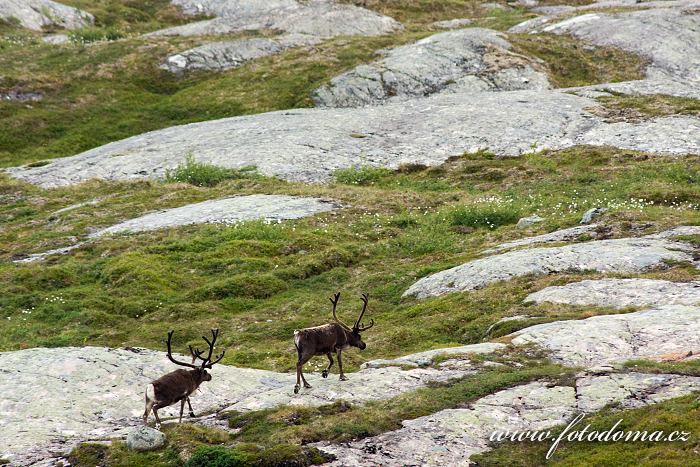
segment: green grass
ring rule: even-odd
[[[625,363],[624,368],[631,371],[647,373],[678,374],[692,376],[700,376],[700,360],[697,359],[693,360],[672,362],[660,362],[644,360],[632,360]]]
[[[580,41],[568,35],[540,34],[536,35],[526,34],[509,34],[508,39],[513,45],[514,51],[526,56],[538,58],[544,62],[552,85],[556,87],[573,87],[594,84],[643,79],[645,75],[646,60],[638,56],[615,48],[588,46]]]
[[[509,466],[518,467],[549,465],[554,466],[589,465],[612,466],[657,466],[700,465],[700,440],[697,435],[700,431],[700,401],[697,394],[663,402],[647,407],[619,412],[607,410],[585,418],[583,424],[591,424],[589,432],[594,430],[600,432],[611,429],[618,420],[622,419],[619,429],[627,432],[634,431],[646,431],[650,434],[655,431],[664,431],[666,435],[678,431],[690,433],[688,441],[662,442],[645,441],[629,442],[568,442],[564,440],[549,461],[544,460],[552,442],[533,443],[529,442],[517,443],[510,442],[499,445],[492,451],[471,458],[481,467]],[[551,431],[559,433],[562,428]]]
[[[194,156],[190,154],[186,158],[184,162],[172,170],[166,170],[165,177],[165,182],[170,183],[182,182],[201,187],[212,187],[226,180],[255,177],[256,176],[254,167],[245,168],[236,170],[223,168],[209,164],[200,163],[195,160]]]
[[[603,148],[579,147],[563,151],[501,159],[474,155],[461,157],[437,168],[408,167],[396,172],[381,171],[370,184],[339,183],[327,186],[287,183],[259,176],[226,180],[211,188],[179,183],[142,182],[120,183],[91,182],[77,187],[46,190],[6,179],[0,182],[0,259],[0,350],[12,350],[29,347],[77,345],[142,346],[160,349],[167,329],[176,329],[183,342],[195,343],[204,328],[222,328],[222,344],[229,348],[224,363],[287,371],[293,366],[292,332],[301,327],[320,324],[330,319],[327,298],[340,289],[343,293],[340,315],[349,320],[357,314],[360,293],[371,294],[369,315],[378,323],[366,336],[368,350],[348,352],[346,360],[350,371],[367,359],[389,357],[448,345],[472,343],[505,335],[521,327],[550,320],[579,318],[618,310],[579,307],[522,305],[525,295],[547,286],[584,278],[602,277],[596,274],[569,274],[520,278],[473,292],[417,301],[400,296],[416,279],[477,257],[483,249],[524,235],[511,224],[516,216],[508,213],[507,222],[470,232],[455,225],[452,214],[470,207],[490,212],[496,202],[510,213],[538,214],[546,219],[534,233],[575,225],[588,207],[604,205],[611,209],[607,219],[613,236],[639,235],[636,225],[652,222],[657,230],[669,225],[700,223],[700,185],[677,182],[696,175],[695,159],[648,157],[636,152]],[[13,257],[72,244],[92,231],[152,211],[225,196],[255,193],[280,193],[334,198],[346,206],[343,210],[279,224],[253,222],[232,226],[195,226],[102,239],[66,255],[35,264],[11,264]],[[694,279],[696,270],[675,264],[671,269],[644,275],[679,280]],[[529,320],[502,323],[486,332],[500,318],[516,315],[532,316]],[[97,198],[97,203],[57,214],[59,208]],[[319,358],[309,365],[324,364]]]
[[[610,96],[602,96],[597,99],[604,108],[599,114],[611,121],[632,121],[672,115],[685,115],[696,116],[700,115],[700,100],[691,98],[662,95],[634,96],[618,94]]]

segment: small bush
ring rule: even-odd
[[[254,171],[254,167],[246,167],[238,170],[222,168],[214,165],[197,162],[192,154],[187,155],[184,163],[172,170],[166,170],[165,181],[169,183],[180,182],[202,187],[212,187],[226,180],[245,178],[249,177]]]
[[[194,292],[194,297],[198,299],[222,299],[232,297],[240,297],[260,299],[266,298],[271,296],[286,289],[288,285],[282,280],[269,274],[240,274],[230,278],[214,282],[206,285],[198,289]]]
[[[392,174],[393,173],[390,169],[367,166],[356,168],[340,169],[334,172],[335,182],[344,184],[365,186],[374,184],[383,178]]]
[[[492,230],[500,226],[514,224],[519,220],[521,214],[518,209],[507,205],[502,206],[494,204],[476,204],[459,207],[453,210],[449,215],[449,220],[453,226],[464,226],[476,228],[487,228]]]
[[[76,44],[84,44],[102,41],[112,41],[120,39],[124,37],[123,34],[113,29],[89,28],[84,28],[82,29],[76,30],[69,33],[69,39]]]
[[[184,467],[234,467],[251,465],[252,459],[250,455],[235,449],[229,449],[222,446],[209,446],[197,448]]]

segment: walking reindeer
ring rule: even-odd
[[[161,422],[158,416],[158,409],[180,402],[180,415],[179,420],[181,424],[185,401],[188,405],[190,418],[195,416],[190,401],[190,397],[204,381],[211,381],[212,377],[206,370],[211,368],[223,358],[225,350],[212,361],[212,356],[219,331],[218,329],[211,329],[212,337],[210,341],[206,336],[202,337],[209,347],[207,357],[202,357],[204,352],[189,346],[190,353],[192,357],[192,363],[178,361],[172,356],[171,343],[174,331],[169,331],[167,339],[167,356],[169,360],[178,365],[190,368],[190,370],[178,369],[163,376],[151,382],[147,387],[145,399],[146,403],[142,423],[146,424],[152,409],[156,420],[156,428],[160,428]],[[199,359],[202,363],[198,365],[194,363]]]
[[[322,373],[322,378],[327,378],[330,370],[334,363],[332,353],[336,352],[341,381],[348,380],[343,372],[341,354],[342,350],[352,346],[364,351],[366,345],[362,340],[360,333],[373,327],[375,321],[371,320],[369,326],[363,326],[361,322],[367,308],[368,300],[368,294],[362,294],[363,309],[352,328],[343,323],[336,315],[336,309],[341,293],[336,293],[334,297],[330,299],[331,303],[334,322],[320,326],[294,331],[294,343],[299,358],[296,366],[297,374],[297,380],[294,390],[296,395],[299,391],[302,380],[305,388],[311,388],[304,376],[302,369],[304,364],[310,360],[313,356],[326,355],[329,361],[329,365]]]

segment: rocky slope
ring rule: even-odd
[[[548,78],[535,63],[522,56],[509,52],[511,46],[501,33],[483,28],[470,28],[437,34],[412,44],[387,51],[385,57],[373,63],[359,66],[353,70],[332,79],[330,84],[315,91],[313,97],[318,105],[328,107],[355,107],[398,99],[425,96],[440,92],[471,91],[502,91],[526,89],[540,90],[549,88]]]
[[[72,157],[56,159],[40,167],[20,167],[7,170],[13,177],[46,187],[66,186],[94,178],[109,180],[127,180],[162,177],[167,169],[173,169],[191,154],[200,162],[231,168],[254,166],[263,174],[294,181],[326,182],[337,169],[366,165],[395,168],[403,164],[439,165],[452,156],[487,148],[497,155],[512,156],[545,148],[562,148],[582,144],[613,144],[617,147],[667,154],[700,153],[700,119],[691,117],[663,117],[640,123],[607,123],[585,109],[598,105],[593,100],[564,93],[548,91],[514,91],[498,93],[455,93],[373,107],[350,109],[301,109],[197,123],[152,132],[109,144]]]

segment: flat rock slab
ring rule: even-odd
[[[11,22],[18,21],[23,27],[34,30],[41,31],[43,27],[49,26],[70,29],[76,29],[91,25],[94,21],[94,17],[90,14],[84,11],[50,0],[0,0],[0,19]]]
[[[246,221],[255,220],[276,221],[297,219],[313,215],[318,213],[331,211],[341,206],[336,203],[315,198],[296,197],[283,195],[251,195],[211,200],[148,214],[138,218],[132,219],[96,232],[90,236],[94,238],[115,233],[148,231],[193,224],[213,223],[220,224],[233,224]]]
[[[545,243],[568,242],[576,240],[583,235],[587,235],[594,234],[599,225],[592,224],[590,225],[583,225],[551,232],[533,237],[528,237],[497,245],[497,246],[483,251],[484,254],[488,254],[495,253],[518,247],[527,246]]]
[[[479,354],[490,354],[506,348],[506,344],[488,342],[461,346],[451,347],[432,350],[417,353],[389,360],[385,359],[369,361],[362,365],[363,368],[368,368],[388,366],[427,366],[431,364],[436,357],[441,356]]]
[[[629,359],[658,357],[666,354],[696,352],[700,349],[700,308],[695,306],[673,305],[666,305],[649,310],[632,313],[596,316],[582,320],[561,321],[532,326],[512,334],[512,345],[534,344],[549,351],[552,359],[565,365],[590,367],[605,364],[623,362]]]
[[[569,34],[597,45],[616,47],[648,58],[651,62],[647,71],[647,77],[651,79],[683,78],[695,81],[700,80],[700,15],[697,11],[700,2],[686,2],[674,8],[654,8],[637,11],[614,13],[590,13],[555,22],[541,20],[540,24],[520,25],[513,28],[512,32],[540,32],[560,34]]]
[[[177,74],[187,71],[195,70],[208,71],[221,71],[238,67],[251,60],[278,54],[290,48],[317,44],[321,39],[315,36],[296,34],[290,34],[274,38],[256,38],[210,43],[173,55],[167,58],[160,68]]]
[[[0,92],[0,101],[19,102],[36,102],[42,100],[44,96],[41,92],[36,92],[7,91],[5,92]]]
[[[494,91],[532,89],[549,89],[549,84],[546,74],[533,68],[531,62],[521,56],[510,53],[511,44],[505,39],[503,34],[493,30],[481,28],[470,28],[457,31],[439,33],[414,43],[389,50],[384,58],[372,63],[358,66],[353,70],[333,78],[329,84],[316,90],[313,94],[314,101],[321,107],[357,107],[370,104],[377,104],[392,100],[424,96],[445,91]]]
[[[321,449],[337,456],[338,460],[328,465],[339,466],[361,466],[368,465],[397,466],[414,465],[437,466],[468,466],[470,457],[490,449],[489,438],[493,432],[536,430],[545,430],[564,424],[581,412],[588,413],[598,410],[608,403],[618,403],[623,407],[637,407],[688,394],[700,389],[700,378],[672,375],[633,374],[593,376],[578,379],[576,386],[552,386],[544,382],[535,382],[504,390],[480,399],[467,408],[444,410],[431,415],[403,422],[403,428],[374,437],[344,445],[318,444]]]
[[[187,36],[227,34],[248,30],[259,30],[268,29],[324,37],[332,37],[344,35],[376,36],[402,29],[401,24],[389,17],[353,5],[341,4],[328,0],[313,0],[306,2],[299,2],[292,0],[203,0],[172,0],[173,4],[181,7],[188,14],[205,14],[217,16],[213,19],[191,23],[154,32],[148,35]]]
[[[388,104],[383,106],[346,109],[301,109],[238,117],[173,127],[140,135],[105,145],[72,157],[56,159],[41,167],[23,167],[8,169],[11,176],[46,187],[66,186],[94,178],[110,180],[128,180],[163,177],[166,170],[176,168],[191,153],[199,162],[232,168],[255,166],[260,173],[292,181],[327,182],[336,169],[369,165],[394,169],[403,164],[418,163],[432,166],[441,164],[450,157],[486,148],[499,155],[517,156],[535,149],[557,149],[590,142],[587,133],[601,126],[610,126],[584,109],[597,105],[594,100],[554,91],[514,91],[498,93],[457,93]],[[666,125],[664,119],[656,119],[667,131],[662,136],[650,131],[648,126],[616,124],[617,130],[626,129],[636,136],[619,142],[618,146],[634,149],[635,145],[654,146],[653,152],[664,153],[692,152],[700,143],[700,134],[686,147],[687,127]]]
[[[126,350],[91,347],[80,348],[71,347],[51,349],[38,348],[0,354],[0,392],[4,395],[0,401],[0,436],[3,440],[0,450],[0,458],[10,459],[13,465],[26,465],[62,455],[77,441],[125,437],[130,428],[139,425],[143,413],[145,388],[149,382],[177,367],[168,361],[164,353],[141,349]],[[294,395],[295,374],[283,373],[218,365],[214,368],[212,381],[204,383],[192,399],[193,407],[198,414],[229,409],[242,411],[273,407],[281,404],[320,405],[340,400],[357,403],[386,398],[439,381],[461,376],[477,371],[471,368],[441,370],[429,368],[405,371],[396,367],[376,369],[372,368],[348,375],[349,381],[339,383],[337,373],[324,380],[319,373],[307,373],[307,378],[314,388],[302,390],[302,394]],[[160,411],[161,417],[176,416],[180,407],[171,407]]]
[[[449,293],[476,290],[492,283],[527,275],[542,275],[572,271],[581,272],[590,271],[626,273],[640,272],[664,266],[665,261],[693,261],[693,247],[684,243],[644,238],[625,238],[621,239],[594,241],[558,247],[540,248],[513,251],[474,260],[464,264],[423,278],[415,283],[405,292],[403,296],[414,296],[420,299]]]
[[[529,295],[525,300],[526,302],[547,303],[557,303],[587,306],[606,306],[620,308],[632,306],[652,306],[676,304],[683,305],[700,305],[700,281],[686,283],[647,279],[604,279],[602,280],[587,280],[560,286],[549,287]]]

